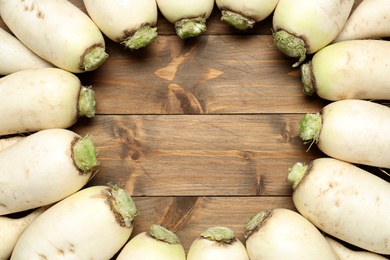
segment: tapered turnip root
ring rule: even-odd
[[[12,136],[10,137],[0,138],[0,152],[5,149],[16,143],[26,137],[22,136]]]
[[[233,0],[216,0],[216,5],[221,11],[221,20],[233,26],[238,29],[243,30],[249,29],[253,27],[257,21],[259,22],[270,16],[273,11],[274,11],[279,0],[243,0],[239,1]]]
[[[64,129],[48,129],[37,132],[26,137],[20,141],[0,152],[0,181],[1,185],[0,202],[0,215],[23,211],[54,203],[74,193],[80,189],[90,180],[94,168],[98,163],[94,146],[91,135],[87,135],[82,137],[72,131]]]
[[[152,225],[149,231],[142,232],[133,237],[121,250],[116,260],[138,260],[142,259],[153,260],[185,260],[186,258],[185,250],[181,244],[179,238],[171,231],[159,225]]]
[[[390,100],[390,73],[389,73],[390,62],[385,53],[390,52],[390,42],[379,40],[350,40],[329,45],[317,52],[309,62],[301,65],[301,73],[304,93],[311,95],[315,93],[322,98],[333,101],[344,99],[364,99],[377,100],[382,99]]]
[[[88,13],[92,19],[107,37],[116,42],[123,44],[126,48],[133,49],[138,49],[149,45],[157,36],[157,26],[156,28],[158,13],[157,5],[155,0],[113,0],[109,1],[93,0],[83,0]]]
[[[95,70],[107,59],[108,55],[105,51],[105,42],[102,33],[92,20],[83,12],[69,1],[65,0],[23,0],[19,1],[9,0],[0,0],[0,15],[4,22],[16,37],[25,45],[39,56],[58,67],[71,72],[77,73]]]
[[[0,28],[0,55],[1,59],[0,68],[0,75],[7,75],[21,70],[30,69],[42,68],[49,67],[53,67],[53,65],[41,58],[29,49],[23,44],[14,36],[4,29]]]
[[[390,211],[390,183],[369,172],[349,163],[332,158],[319,158],[314,160],[308,165],[298,162],[289,170],[288,179],[292,184],[293,190],[292,198],[295,206],[301,214],[323,232],[348,243],[369,251],[381,254],[390,254],[390,242],[389,238],[390,222],[388,215]]]
[[[343,28],[352,9],[354,1],[350,0],[298,0],[294,1],[288,0],[279,0],[274,13],[273,20],[273,30],[274,42],[277,48],[289,57],[298,58],[297,62],[293,64],[293,68],[299,66],[305,59],[307,54],[313,54],[333,41]]]
[[[0,136],[19,133],[33,132],[45,129],[56,128],[67,128],[73,125],[79,117],[85,116],[90,118],[95,115],[95,94],[91,87],[86,87],[82,85],[78,77],[67,71],[57,68],[42,68],[19,71],[6,76],[0,79],[0,113],[2,120],[2,124],[0,124]]]
[[[250,218],[246,226],[245,236],[246,238],[246,248],[251,260],[281,260],[286,259],[295,260],[331,259],[338,260],[338,256],[333,251],[333,250],[321,232],[308,220],[298,213],[288,209],[280,208],[276,208],[271,210],[264,210]]]
[[[92,186],[77,192],[54,205],[39,216],[27,227],[17,242],[11,257],[12,260],[39,259],[110,259],[116,254],[129,238],[133,229],[133,221],[137,213],[136,207],[130,196],[123,189],[116,186],[112,187],[106,186]]]
[[[381,104],[363,100],[351,99],[347,100],[334,101],[322,108],[321,112],[315,113],[308,113],[299,121],[300,136],[305,143],[316,143],[318,148],[327,155],[334,158],[354,163],[386,168],[390,168],[389,152],[390,134],[390,108]]]

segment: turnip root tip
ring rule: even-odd
[[[127,227],[131,227],[133,225],[133,221],[136,216],[137,216],[138,212],[136,208],[135,204],[132,199],[127,192],[123,189],[117,186],[113,186],[111,190],[111,194],[113,198],[112,202],[112,206],[118,214],[118,218],[117,218],[121,226]]]
[[[197,36],[205,32],[207,28],[206,23],[206,18],[204,17],[199,17],[195,18],[187,19],[182,19],[176,22],[175,23],[175,29],[178,36],[183,39]]]
[[[81,139],[76,142],[73,147],[73,158],[76,165],[81,171],[85,173],[90,171],[96,166],[99,164],[98,160],[97,160],[95,147],[93,142],[93,138],[91,134],[87,134]]]
[[[246,30],[251,28],[254,26],[255,22],[253,19],[246,17],[236,12],[235,12],[228,10],[222,10],[221,13],[221,21],[225,22],[231,25],[240,30]]]
[[[142,48],[152,43],[157,36],[158,35],[156,27],[146,26],[144,26],[138,30],[131,36],[122,41],[121,44],[122,44],[127,48],[134,50]]]
[[[97,46],[98,47],[95,47],[84,56],[83,61],[81,68],[82,71],[92,71],[96,69],[102,64],[103,64],[108,57],[109,55],[105,52],[105,48]]]
[[[87,87],[83,86],[80,91],[80,96],[78,104],[78,112],[80,117],[87,116],[85,117],[91,118],[95,116],[95,107],[96,103],[95,96],[95,92],[93,91],[91,86]]]
[[[310,143],[310,145],[308,149],[309,150],[312,144],[317,142],[320,134],[320,130],[322,125],[322,120],[320,112],[316,112],[318,113],[307,113],[300,121],[298,125],[300,130],[300,136],[302,140],[306,143]]]
[[[284,30],[283,30],[278,31],[273,33],[274,41],[274,42],[278,49],[284,53],[286,55],[293,58],[298,58],[298,61],[291,66],[296,67],[298,67],[306,58],[306,47],[305,41],[291,34]]]

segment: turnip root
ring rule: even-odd
[[[346,100],[335,101],[323,107],[321,111],[317,113],[309,113],[302,117],[299,123],[300,133],[301,139],[306,143],[316,143],[318,148],[327,155],[334,158],[354,163],[386,168],[390,168],[389,152],[390,134],[390,108],[381,104],[363,100],[350,99]]]
[[[243,30],[249,29],[253,27],[257,21],[259,22],[270,16],[273,11],[274,11],[279,0],[243,0],[239,1],[233,0],[216,0],[216,5],[221,11],[221,20],[233,26],[238,29]]]
[[[16,143],[26,137],[22,136],[12,136],[10,137],[0,138],[0,152],[5,149]]]
[[[328,236],[325,236],[331,246],[335,252],[339,257],[339,260],[384,260],[389,259],[377,254],[372,252],[360,250],[358,251],[352,250]]]
[[[171,231],[159,225],[152,225],[148,232],[142,232],[133,237],[122,249],[119,254],[116,260],[138,260],[142,259],[155,260],[185,260],[186,258],[185,250],[181,244],[179,238]]]
[[[335,38],[334,42],[356,39],[368,39],[390,37],[390,6],[388,0],[362,0],[360,4],[355,8],[346,22],[343,28],[337,37]]]
[[[82,137],[72,131],[64,129],[47,129],[35,133],[25,137],[25,138],[0,152],[0,181],[1,185],[0,202],[0,215],[24,211],[54,203],[72,194],[80,189],[90,180],[94,168],[98,163],[94,146],[91,135],[87,135]]]
[[[264,210],[250,218],[246,226],[246,230],[245,234],[246,240],[246,249],[251,260],[279,260],[287,259],[294,260],[333,259],[338,260],[337,256],[321,232],[309,221],[297,212],[288,209],[280,208],[276,208],[271,210]]]
[[[389,72],[390,62],[386,54],[390,49],[390,42],[379,40],[351,40],[328,45],[316,53],[314,55],[311,61],[301,65],[301,71],[304,93],[310,95],[316,92],[319,97],[332,101],[344,99],[390,99],[390,74]]]
[[[83,0],[88,13],[92,19],[107,37],[116,42],[123,44],[126,48],[133,49],[138,49],[146,46],[152,42],[157,36],[157,29],[156,25],[157,21],[158,13],[157,5],[155,0],[113,0],[109,1],[99,0]]]
[[[49,207],[47,206],[41,207],[22,217],[18,218],[13,218],[4,216],[0,216],[0,231],[1,229],[0,236],[0,260],[8,260],[10,257],[17,241],[23,232],[31,222],[35,219]]]
[[[194,37],[199,35],[205,32],[207,27],[206,22],[212,12],[214,5],[214,0],[156,0],[159,9],[163,16],[170,22],[175,25],[176,34],[181,38],[185,38]]]
[[[130,196],[123,189],[116,186],[112,187],[106,186],[92,186],[79,191],[60,201],[48,209],[35,219],[24,231],[17,242],[11,257],[12,260],[38,259],[110,259],[116,254],[129,238],[133,229],[133,221],[137,213],[136,207]]]
[[[389,238],[390,222],[388,215],[390,211],[390,183],[371,173],[350,163],[332,158],[323,157],[314,160],[308,165],[298,162],[289,170],[288,179],[292,184],[293,188],[292,198],[295,206],[299,212],[319,229],[332,236],[350,244],[369,251],[381,254],[390,254],[390,242]]]
[[[97,69],[109,56],[105,51],[105,42],[102,33],[92,20],[83,12],[69,1],[65,0],[23,0],[19,1],[9,0],[0,0],[0,15],[4,22],[12,32],[22,43],[39,56],[58,67],[71,72],[78,73]]]
[[[187,260],[200,260],[198,259],[207,260],[221,259],[226,260],[249,260],[244,244],[238,239],[234,236],[234,232],[229,228],[221,226],[217,226],[215,227],[211,227],[201,234],[201,236],[195,239],[189,248],[187,256]]]
[[[343,28],[352,9],[354,1],[350,0],[298,0],[294,1],[288,0],[279,0],[274,12],[273,21],[273,30],[274,42],[277,48],[289,57],[297,58],[298,60],[292,67],[296,67],[302,63],[305,59],[307,54],[313,54],[333,41]]]
[[[32,69],[15,72],[0,79],[0,113],[2,120],[2,124],[0,124],[0,135],[6,135],[19,133],[32,132],[52,128],[67,128],[73,125],[79,117],[85,116],[90,118],[95,115],[95,97],[94,92],[91,87],[86,87],[82,85],[78,77],[67,71],[57,68],[42,68],[40,69]]]
[[[41,58],[29,49],[23,44],[14,36],[5,30],[0,27],[0,55],[1,59],[0,68],[0,75],[7,75],[21,70],[30,69],[53,67],[53,65]]]

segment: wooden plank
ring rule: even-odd
[[[321,155],[314,145],[310,151],[306,152],[307,146],[303,144],[299,136],[297,124],[302,115],[296,114],[260,114],[258,115],[151,115],[115,115],[99,116],[87,122],[78,124],[71,129],[83,135],[88,132],[95,136],[96,146],[99,152],[98,158],[101,163],[92,184],[105,184],[113,182],[125,187],[133,196],[254,196],[258,195],[271,196],[287,196],[291,194],[290,184],[286,182],[288,168],[299,161],[306,162]]]

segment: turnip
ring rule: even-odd
[[[94,168],[98,163],[94,145],[91,134],[82,137],[72,131],[65,129],[47,129],[32,134],[0,152],[0,182],[1,186],[0,199],[0,215],[23,211],[54,203],[72,194],[82,188],[91,179]]]
[[[5,260],[9,259],[11,255],[16,243],[20,236],[30,223],[38,217],[42,213],[49,207],[47,206],[41,207],[30,212],[28,214],[21,217],[15,218],[7,216],[0,216],[0,231],[1,229],[0,236],[0,260]]]
[[[377,254],[372,252],[361,250],[357,251],[350,249],[344,245],[328,236],[325,236],[331,246],[335,252],[339,257],[340,260],[384,260],[389,259]]]
[[[319,230],[309,221],[301,215],[293,210],[281,208],[277,208],[269,210],[264,210],[250,218],[246,226],[245,234],[246,240],[246,249],[251,260],[282,260],[287,259],[294,260],[333,259],[337,260],[338,258],[325,238]]]
[[[98,0],[83,0],[87,11],[90,16],[100,29],[107,37],[116,42],[119,42],[129,49],[138,49],[146,46],[152,42],[157,36],[157,29],[156,25],[157,21],[158,13],[157,5],[155,0],[116,0],[112,1]]]
[[[18,133],[32,132],[45,129],[54,128],[67,128],[73,125],[79,117],[85,116],[90,118],[95,115],[95,94],[91,87],[86,87],[82,85],[78,77],[67,71],[57,68],[42,68],[19,71],[0,78],[0,115],[2,119],[2,124],[0,124],[0,135],[6,135]]]
[[[389,152],[390,134],[390,108],[381,104],[363,100],[351,99],[347,100],[334,101],[323,107],[321,111],[316,113],[306,113],[299,122],[300,136],[303,141],[311,144],[316,143],[319,149],[327,155],[334,158],[354,163],[386,168],[390,168]]]
[[[17,242],[11,257],[12,260],[39,259],[110,259],[116,254],[129,238],[133,229],[133,221],[136,216],[137,212],[135,205],[128,193],[123,189],[116,186],[111,187],[107,186],[92,186],[81,190],[57,203],[48,209],[35,219],[25,230]]]
[[[274,42],[277,48],[289,57],[297,58],[298,60],[292,67],[296,67],[305,60],[307,54],[313,54],[333,41],[340,32],[344,25],[352,9],[354,1],[350,0],[297,0],[293,1],[289,0],[279,0],[274,12],[273,21],[273,30]]]
[[[238,29],[245,30],[253,27],[257,21],[259,22],[270,16],[276,7],[279,0],[244,0],[240,1],[232,0],[216,0],[216,5],[221,11],[221,20],[233,26]]]
[[[155,260],[185,260],[186,258],[185,250],[181,244],[179,238],[171,231],[159,225],[154,225],[151,226],[149,231],[142,232],[133,237],[122,249],[116,259],[119,260],[138,260],[142,259]]]
[[[388,0],[362,0],[360,4],[354,9],[338,36],[335,38],[334,42],[356,39],[367,39],[389,37],[390,35],[390,18],[389,20],[390,6]]]
[[[316,53],[310,61],[301,65],[301,72],[304,92],[309,95],[315,93],[322,98],[333,101],[344,99],[390,99],[390,74],[389,72],[390,62],[386,54],[390,49],[390,42],[379,40],[351,40],[328,45]]]
[[[26,137],[24,136],[9,136],[11,137],[0,138],[0,152],[5,149],[16,143]]]
[[[1,59],[0,68],[0,75],[7,75],[21,70],[38,68],[53,67],[53,65],[41,58],[29,49],[23,44],[14,36],[4,29],[0,28],[0,55]]]
[[[289,170],[288,179],[292,184],[293,190],[292,198],[295,206],[300,213],[322,231],[336,238],[366,250],[381,254],[390,254],[390,242],[389,238],[390,222],[388,215],[390,211],[390,183],[371,173],[350,163],[336,159],[323,157],[314,160],[308,165],[298,162]]]
[[[163,16],[170,22],[175,25],[176,34],[181,38],[185,38],[194,37],[199,35],[205,32],[207,27],[206,22],[212,12],[214,5],[214,0],[156,0],[159,9]]]
[[[9,0],[0,0],[0,15],[4,22],[16,37],[25,45],[39,56],[58,67],[76,73],[95,70],[107,59],[108,55],[105,51],[105,42],[102,33],[92,20],[82,11],[70,2],[66,0],[23,0],[19,1]]]
[[[244,244],[240,240],[235,237],[234,232],[230,228],[222,226],[214,226],[216,227],[211,227],[202,233],[200,237],[196,238],[192,243],[188,251],[187,260],[213,260],[217,259],[230,260],[249,260]]]

